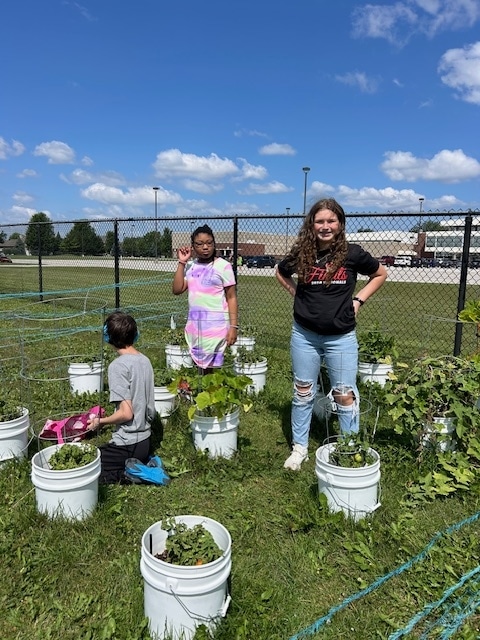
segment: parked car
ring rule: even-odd
[[[266,267],[273,268],[276,264],[276,260],[273,256],[269,255],[265,255],[261,256],[255,256],[248,259],[246,263],[247,268],[261,268]]]
[[[412,257],[407,255],[397,255],[394,262],[394,266],[398,266],[402,267],[404,266],[408,267],[411,266],[412,262]]]
[[[458,260],[450,259],[442,259],[439,266],[445,268],[455,268],[459,266],[460,266],[460,262]]]
[[[3,254],[1,255],[0,256],[0,263],[12,263],[12,261],[9,257],[4,254]]]
[[[379,260],[381,264],[388,266],[393,266],[395,262],[395,257],[393,256],[387,255],[383,255]]]

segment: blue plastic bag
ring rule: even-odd
[[[158,456],[153,456],[146,465],[136,458],[130,458],[126,460],[124,473],[126,477],[133,482],[139,484],[145,483],[165,486],[170,482],[170,478],[165,471],[161,458]]]

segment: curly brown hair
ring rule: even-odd
[[[345,232],[345,212],[339,203],[334,198],[325,198],[314,203],[305,218],[300,229],[297,239],[291,249],[288,258],[288,264],[294,266],[297,273],[299,282],[303,282],[310,267],[316,263],[318,247],[314,227],[315,216],[317,212],[327,209],[336,214],[341,226],[340,232],[335,238],[330,248],[327,272],[325,283],[328,287],[334,275],[340,266],[344,264],[347,253],[347,244]]]

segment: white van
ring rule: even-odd
[[[407,254],[397,254],[399,255],[395,256],[394,266],[411,266],[412,258],[412,256]]]

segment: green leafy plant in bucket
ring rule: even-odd
[[[17,418],[20,418],[23,414],[23,408],[19,405],[18,401],[13,399],[10,400],[0,400],[0,422],[8,422]]]
[[[375,324],[372,328],[365,331],[359,332],[358,336],[359,350],[359,361],[374,364],[392,364],[395,359],[398,358],[398,352],[395,343],[395,337],[392,335],[388,335],[380,330],[379,324]]]
[[[78,468],[89,464],[95,460],[97,455],[97,449],[94,445],[88,444],[75,445],[73,444],[64,444],[50,457],[49,464],[52,470],[66,470]]]
[[[168,532],[168,536],[166,542],[166,548],[164,552],[155,556],[159,559],[172,564],[184,566],[199,566],[213,561],[219,558],[223,552],[218,546],[213,538],[212,534],[202,525],[198,524],[190,528],[184,523],[180,522],[176,522],[174,518],[166,518],[162,524],[162,528]]]
[[[375,458],[372,454],[370,444],[361,433],[346,433],[338,437],[330,454],[329,459],[330,463],[340,467],[349,468],[358,468],[371,465],[375,462]]]
[[[248,395],[247,389],[253,382],[251,378],[245,375],[236,375],[222,366],[210,374],[191,373],[182,370],[177,377],[166,388],[173,393],[178,393],[191,404],[188,410],[188,416],[191,421],[197,413],[202,416],[216,417],[220,419],[231,413],[239,406],[246,412],[250,410],[253,405],[253,401]]]

